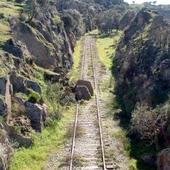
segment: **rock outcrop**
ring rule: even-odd
[[[116,52],[116,56],[114,62],[114,68],[113,72],[115,73],[116,81],[116,93],[119,98],[119,102],[125,112],[130,113],[132,112],[137,102],[145,105],[146,104],[153,107],[165,101],[167,92],[170,88],[169,79],[169,54],[170,56],[169,47],[169,34],[170,36],[169,28],[170,26],[164,21],[162,17],[151,11],[146,9],[144,9],[139,12],[131,23],[129,27],[125,30],[124,35],[117,48]]]
[[[8,135],[3,126],[4,125],[0,125],[0,146],[1,150],[0,155],[0,169],[2,170],[6,170],[8,167],[8,162],[10,158],[12,152],[12,148],[10,144]]]
[[[38,132],[41,132],[43,125],[44,121],[46,120],[47,114],[47,110],[42,106],[41,105],[28,102],[26,102],[25,105],[26,109],[26,113],[31,122],[31,124],[32,128]]]

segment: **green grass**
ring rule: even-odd
[[[64,127],[70,122],[68,121],[72,118],[74,111],[74,107],[69,108],[71,109],[66,109],[64,112],[63,117],[60,121],[56,120],[51,121],[47,128],[46,128],[39,134],[32,134],[32,136],[34,140],[34,145],[30,148],[21,148],[15,152],[15,153],[11,160],[10,166],[9,170],[41,170],[45,164],[45,162],[48,158],[49,154],[60,148],[64,143],[68,137],[67,136],[67,129]]]
[[[112,65],[112,60],[115,55],[115,52],[117,44],[120,38],[122,33],[121,32],[121,31],[115,31],[111,34],[113,35],[106,36],[100,35],[97,37],[97,47],[99,56],[101,61],[105,66],[105,67],[110,69]]]
[[[82,39],[84,38],[82,38],[78,41],[77,41],[74,51],[73,57],[74,63],[72,68],[69,74],[70,81],[73,82],[77,80],[80,75],[79,71],[80,71],[81,54],[82,48]]]
[[[9,23],[8,22],[8,18],[10,17],[19,16],[19,11],[23,8],[20,6],[18,6],[18,4],[11,1],[12,2],[10,2],[6,0],[1,0],[0,3],[0,14],[3,14],[4,15],[4,19],[1,19],[0,22],[0,42],[1,44],[8,39],[11,38],[10,29]]]
[[[6,22],[0,22],[0,43],[2,44],[3,43],[11,37],[10,33],[9,30],[10,32],[9,24]]]

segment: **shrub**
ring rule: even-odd
[[[162,107],[158,106],[157,108],[153,109],[145,105],[138,105],[132,115],[132,125],[131,127],[133,132],[137,133],[139,134],[141,139],[146,140],[148,140],[151,144],[155,144],[155,145],[158,150],[158,138],[160,134],[164,137],[164,141],[167,142],[167,139],[165,129],[166,125],[168,121],[168,115],[169,109],[165,108],[167,107]]]

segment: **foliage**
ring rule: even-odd
[[[56,14],[53,18],[54,24],[57,25],[61,23],[61,18],[57,15]]]
[[[142,105],[138,105],[132,115],[132,127],[131,127],[133,132],[136,133],[136,132],[140,134],[140,138],[144,140],[148,140],[150,144],[155,144],[155,145],[158,150],[158,138],[160,134],[163,135],[165,142],[167,142],[167,137],[165,134],[165,128],[168,121],[168,117],[169,111],[170,113],[169,107],[162,107],[162,109],[159,105],[157,108],[153,109],[148,107],[149,106]]]
[[[27,0],[25,5],[24,8],[23,12],[21,12],[27,14],[28,18],[27,22],[29,23],[30,22],[38,15],[38,9],[39,11],[38,7],[37,0]]]
[[[28,100],[33,100],[36,102],[34,103],[39,103],[39,102],[41,98],[40,94],[36,92],[31,89],[29,89]]]
[[[79,12],[79,11],[71,9],[67,10],[65,10],[63,11],[62,20],[64,22],[64,26],[66,30],[66,32],[74,32],[77,37],[78,37],[84,33],[85,29],[84,31],[84,26],[83,19],[80,13]]]
[[[72,116],[72,113],[74,113],[74,108],[72,107],[64,111],[63,115],[65,116],[60,120],[61,121],[55,120],[51,121],[48,127],[43,130],[41,134],[32,134],[32,136],[34,140],[34,144],[32,147],[28,148],[21,148],[16,152],[12,158],[10,165],[10,170],[40,170],[43,168],[44,164],[48,157],[50,153],[57,149],[64,143],[67,138],[67,132],[65,128],[64,128],[68,123]]]
[[[110,69],[112,65],[112,61],[115,55],[115,52],[117,44],[121,36],[121,31],[119,31],[113,30],[111,35],[109,36],[103,36],[102,34],[97,37],[97,47],[99,55],[101,61],[106,67],[106,68]]]
[[[81,44],[82,46],[82,38],[79,40],[78,40],[74,49],[74,53],[73,55],[74,59],[73,57],[74,61],[73,66],[71,70],[70,71],[69,75],[70,81],[76,81],[79,76],[79,69],[81,57],[82,48]]]
[[[23,8],[18,6],[17,7],[17,3],[14,3],[12,0],[11,2],[6,0],[1,0],[0,3],[1,14],[0,15],[1,15],[0,22],[0,44],[4,43],[5,41],[11,37],[10,30],[10,26],[8,20],[10,16],[14,16],[13,17],[18,15],[20,10]]]
[[[95,2],[100,4],[108,8],[114,7],[112,6],[114,5],[123,3],[123,0],[95,0]]]
[[[109,10],[108,10],[100,14],[96,20],[96,25],[97,23],[98,29],[102,32],[100,33],[110,34],[114,28],[115,29],[118,30],[119,26],[120,14],[115,11],[116,10],[111,9]]]
[[[49,82],[48,81],[45,97],[45,99],[48,105],[50,114],[56,118],[58,119],[61,118],[61,114],[60,111],[61,113],[60,106],[60,100],[62,96],[63,92],[61,87],[59,83],[52,84]]]

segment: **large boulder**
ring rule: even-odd
[[[159,153],[157,161],[157,169],[160,170],[169,170],[170,168],[170,148],[168,148],[163,150]]]
[[[78,86],[76,87],[75,96],[77,101],[80,100],[90,100],[91,99],[91,95],[89,89],[88,90],[87,86],[81,85],[82,86]]]
[[[24,83],[24,79],[25,81],[24,77],[23,77],[19,75],[17,75],[17,74],[15,71],[11,72],[10,77],[11,84],[13,85],[13,87],[14,93],[21,92],[23,92],[23,94],[26,90]]]
[[[44,122],[47,115],[47,109],[42,106],[38,104],[36,104],[29,102],[25,102],[26,112],[27,115],[31,122],[31,125],[34,130],[38,132],[41,132],[43,125]]]
[[[41,89],[40,85],[36,82],[32,80],[27,79],[24,77],[20,75],[18,75],[15,71],[11,72],[10,77],[11,84],[13,85],[13,87],[14,93],[18,93],[19,92],[26,93],[30,91],[27,89],[32,89],[34,91],[38,93],[41,93]]]
[[[21,58],[25,57],[23,55],[22,45],[21,42],[16,42],[15,40],[11,39],[9,39],[9,41],[8,39],[4,45],[3,49],[8,52],[12,54],[17,57]]]
[[[91,82],[83,80],[78,80],[76,84],[76,85],[75,89],[76,88],[79,86],[86,86],[87,87],[89,91],[91,96],[93,96],[94,92]]]
[[[10,157],[12,153],[12,147],[10,145],[9,138],[7,133],[4,129],[3,125],[1,123],[0,125],[0,170],[6,170],[8,168],[9,162]]]

